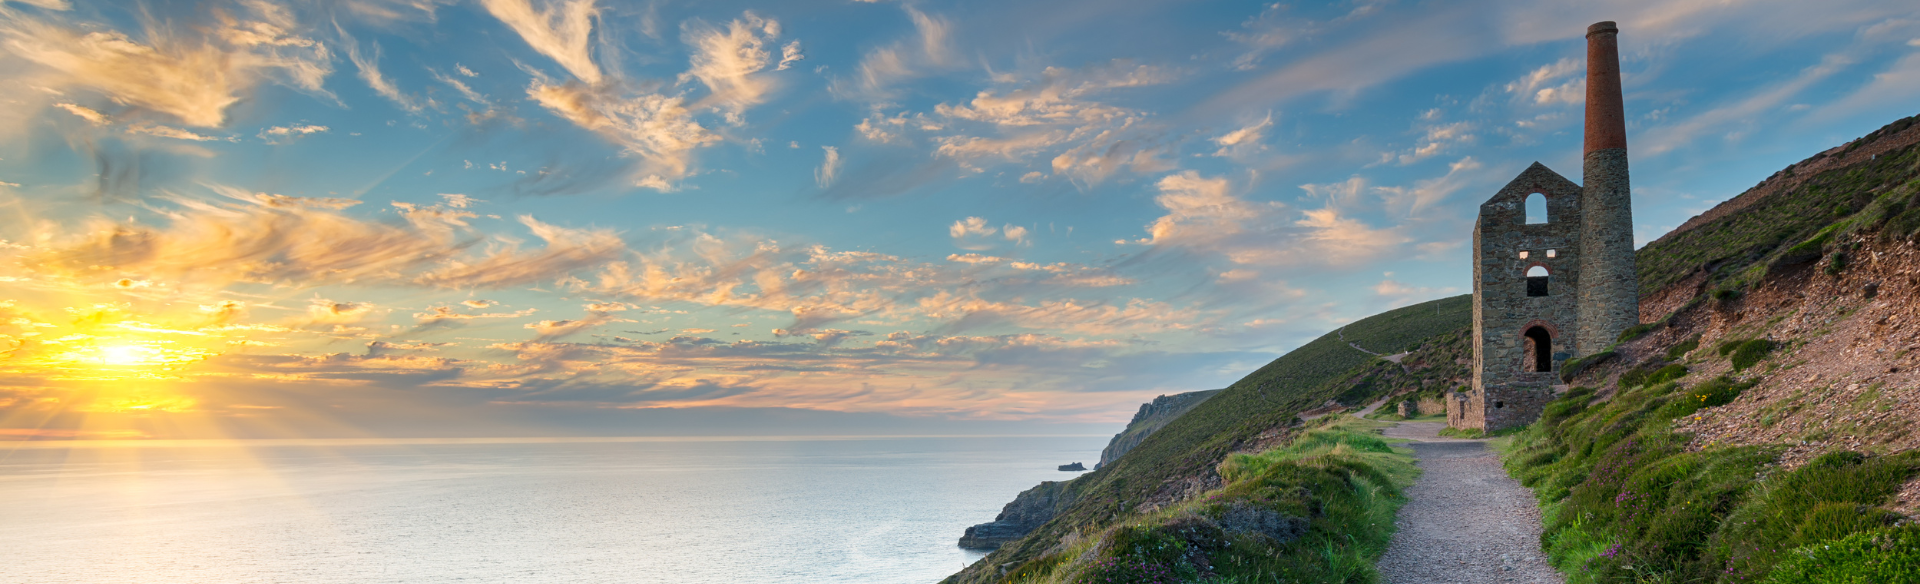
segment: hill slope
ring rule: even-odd
[[[1064,542],[1225,485],[1217,469],[1233,452],[1258,452],[1289,441],[1299,413],[1333,400],[1354,406],[1390,392],[1458,383],[1467,370],[1460,360],[1465,355],[1471,296],[1463,295],[1393,310],[1349,324],[1341,331],[1330,332],[1251,373],[1171,422],[1113,463],[1061,485],[1059,499],[1072,501],[1054,518],[1025,537],[1005,545],[945,582],[969,583],[1002,581],[1002,567],[1015,567],[1038,559]],[[1348,341],[1387,354],[1411,349],[1404,367],[1352,348]]]
[[[1152,434],[1218,392],[1218,389],[1157,396],[1152,402],[1144,404],[1122,431],[1114,436],[1101,454],[1101,460],[1095,465],[1096,470],[1118,459]]]
[[[1509,470],[1537,493],[1545,510],[1543,546],[1571,582],[1650,581],[1723,582],[1920,582],[1920,529],[1911,518],[1920,508],[1920,398],[1920,150],[1920,123],[1908,118],[1794,166],[1639,251],[1643,324],[1613,349],[1614,359],[1570,377],[1575,388],[1516,439],[1506,458]]]

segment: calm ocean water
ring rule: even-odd
[[[953,543],[966,526],[989,520],[1014,494],[1041,481],[1071,478],[1053,466],[1074,461],[1094,463],[1106,439],[1097,437],[671,440],[534,443],[335,443],[56,448],[0,444],[0,581],[23,583],[431,583],[444,582],[581,583],[932,583],[978,558]]]

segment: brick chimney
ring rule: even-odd
[[[1584,154],[1590,155],[1597,151],[1615,148],[1626,149],[1625,127],[1617,45],[1618,27],[1611,20],[1590,25],[1587,33],[1588,45],[1586,111]]]
[[[1593,23],[1587,31],[1588,46],[1586,116],[1581,204],[1583,216],[1579,311],[1578,355],[1591,355],[1612,344],[1624,330],[1638,323],[1639,317],[1625,123],[1617,44],[1618,27],[1612,21]]]

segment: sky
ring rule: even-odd
[[[0,439],[1113,432],[1154,395],[1221,387],[1308,340],[1384,309],[1470,292],[1469,238],[1477,205],[1535,160],[1578,182],[1586,25],[1619,22],[1637,240],[1643,244],[1787,165],[1920,110],[1920,20],[1906,2],[1761,0],[1344,2],[1275,4],[1128,0],[672,2],[497,0],[180,1],[0,0]]]

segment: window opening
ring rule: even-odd
[[[1520,251],[1517,256],[1521,259],[1526,259],[1530,256],[1528,251]]]
[[[1496,409],[1500,409],[1504,407],[1504,402],[1502,401],[1495,401],[1495,407]]]
[[[1544,297],[1549,295],[1550,273],[1542,266],[1533,266],[1526,272],[1527,296],[1532,297]]]
[[[1528,195],[1525,201],[1526,224],[1542,224],[1550,222],[1546,198],[1541,193],[1534,193]]]
[[[1552,368],[1552,360],[1551,335],[1543,327],[1535,326],[1526,330],[1524,334],[1532,367],[1527,371],[1538,372],[1550,372]]]
[[[1557,257],[1557,250],[1553,249],[1546,250],[1546,257],[1553,258]]]

